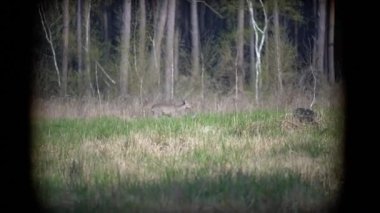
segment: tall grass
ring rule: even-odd
[[[129,212],[146,212],[189,211],[200,212],[223,211],[227,212],[278,211],[324,211],[336,202],[340,187],[342,175],[342,114],[339,110],[323,109],[321,113],[322,117],[319,127],[309,127],[288,131],[282,129],[280,124],[285,112],[281,111],[262,110],[253,112],[221,114],[201,114],[176,118],[144,118],[125,120],[114,117],[103,117],[84,119],[36,119],[33,124],[33,179],[42,205],[47,209],[56,211]]]

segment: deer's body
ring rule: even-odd
[[[185,101],[183,101],[183,103],[179,105],[172,104],[166,103],[162,103],[156,104],[152,106],[152,112],[155,117],[161,116],[165,116],[172,117],[182,115],[187,110],[185,109],[189,109],[192,107]]]

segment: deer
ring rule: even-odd
[[[185,100],[183,100],[181,104],[178,105],[170,103],[159,103],[152,106],[151,110],[154,116],[154,117],[163,116],[173,117],[181,115],[185,114],[184,113],[187,109],[191,109],[191,105]]]

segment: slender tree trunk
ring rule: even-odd
[[[192,53],[191,51],[192,57],[192,70],[193,82],[197,82],[198,81],[200,76],[199,59],[199,32],[198,21],[197,4],[197,0],[192,0],[191,3],[191,23],[192,31],[191,29],[192,41]]]
[[[145,70],[144,63],[145,65],[145,51],[146,33],[146,9],[145,0],[140,0],[140,10],[139,37],[139,41],[138,60],[138,67],[140,71],[138,72]]]
[[[77,54],[78,60],[78,73],[79,77],[78,84],[79,93],[82,93],[83,89],[83,83],[84,81],[82,69],[82,27],[82,0],[78,0],[77,5]]]
[[[179,29],[180,28],[176,27],[174,39],[174,70],[174,81],[175,83],[178,79],[178,71],[179,73],[178,66],[179,51],[179,47],[180,35]]]
[[[175,10],[176,0],[169,0],[167,21],[168,21],[167,27],[166,48],[166,60],[165,81],[165,88],[164,92],[166,100],[172,99],[174,93],[173,89],[174,81],[173,77],[175,76],[173,75],[174,69],[173,59],[174,41],[174,37],[175,15]]]
[[[200,12],[199,13],[199,30],[200,32],[204,32],[205,31],[206,21],[206,8],[202,3],[199,8]]]
[[[243,90],[244,78],[245,75],[244,68],[244,41],[244,0],[239,0],[238,19],[237,38],[237,64],[238,76],[236,76],[238,81],[237,82],[237,88],[241,91]]]
[[[164,0],[159,2],[161,2],[161,7],[157,8],[157,12],[155,18],[154,38],[153,41],[153,49],[151,53],[150,72],[151,74],[155,73],[155,75],[157,79],[157,84],[158,88],[161,88],[161,45],[165,27],[166,23],[167,11],[168,0]]]
[[[320,19],[318,17],[318,0],[313,0],[313,11],[314,29],[314,35],[317,35],[318,33],[318,21],[316,20]],[[313,37],[313,41],[312,58],[312,65],[316,70],[317,68],[317,64],[318,44],[317,46],[318,41],[318,37]]]
[[[64,14],[63,21],[63,44],[62,63],[62,79],[61,96],[66,96],[67,92],[67,81],[68,61],[68,53],[69,33],[69,0],[64,0],[63,3],[63,16]]]
[[[85,73],[85,83],[84,81],[85,89],[85,95],[87,96],[91,96],[91,77],[90,75],[91,71],[90,52],[90,24],[91,4],[91,0],[86,0],[85,9],[85,48],[84,46],[85,52],[85,68],[86,66]]]
[[[127,94],[128,90],[128,82],[129,60],[129,56],[130,40],[131,32],[130,34],[131,20],[131,0],[126,0],[124,1],[123,12],[123,24],[122,28],[121,49],[121,54],[120,75],[120,96],[124,98]]]
[[[331,0],[330,2],[329,13],[330,11],[329,18],[329,36],[328,49],[329,53],[328,55],[329,73],[329,77],[330,83],[334,83],[335,82],[335,78],[334,59],[334,38],[335,20],[335,0]]]
[[[317,53],[317,69],[320,74],[322,74],[326,71],[325,66],[324,59],[325,51],[326,29],[326,0],[319,0],[319,14],[318,33]]]
[[[268,73],[272,73],[272,67],[270,66],[272,62],[271,61],[270,57],[269,42],[269,38],[268,31],[266,31],[265,34],[265,40],[264,44],[265,48],[264,53],[264,60],[266,63],[264,65],[264,70]],[[259,78],[259,86],[261,89],[262,83],[262,78]]]
[[[297,61],[298,59],[298,46],[299,46],[298,42],[298,38],[299,34],[298,31],[299,31],[298,27],[298,23],[296,20],[294,23],[295,24],[294,26],[295,40],[296,56]]]
[[[253,30],[252,30],[250,38],[250,84],[252,88],[252,91],[254,91],[254,83],[256,78],[255,75],[255,57],[255,35]]]
[[[255,16],[252,3],[251,1],[247,0],[248,5],[251,18],[251,25],[255,33],[255,43],[256,63],[256,70],[255,91],[255,100],[258,105],[260,101],[259,98],[260,89],[259,88],[259,82],[261,71],[261,56],[262,50],[266,36],[267,29],[268,25],[268,20],[266,12],[266,10],[262,1],[263,0],[260,0],[260,3],[263,10],[264,18],[264,27],[262,30],[258,25],[256,19],[255,21]],[[260,39],[259,37],[259,33],[261,34]]]
[[[274,16],[274,33],[275,41],[276,61],[275,59],[277,73],[278,83],[279,95],[281,96],[283,93],[282,73],[281,62],[281,58],[280,39],[280,32],[279,17],[278,0],[275,0],[274,3],[274,8],[273,12]]]
[[[103,5],[103,22],[104,38],[104,42],[106,47],[105,48],[105,58],[108,59],[109,57],[110,46],[109,35],[109,28],[108,11],[108,7],[107,3],[103,3],[106,5]]]

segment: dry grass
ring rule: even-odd
[[[342,156],[340,148],[341,134],[335,134],[334,118],[328,118],[328,112],[323,114],[322,129],[305,128],[289,132],[281,130],[280,123],[283,114],[268,112],[257,112],[234,115],[200,115],[196,117],[151,119],[126,121],[122,119],[103,118],[63,120],[49,120],[42,122],[36,130],[36,139],[34,147],[35,182],[41,193],[41,199],[46,206],[54,210],[61,209],[69,211],[126,211],[166,211],[185,212],[189,211],[202,212],[227,211],[259,212],[276,211],[280,209],[284,211],[324,211],[326,206],[334,202],[339,192]]]
[[[120,99],[106,100],[99,100],[95,98],[88,98],[84,99],[76,98],[62,98],[40,99],[33,99],[32,114],[34,118],[86,118],[104,116],[114,116],[125,119],[144,117],[149,117],[152,115],[151,110],[151,106],[156,103],[160,102],[160,95],[148,99],[141,99],[137,97],[124,100]],[[218,95],[213,93],[207,93],[203,101],[198,93],[188,97],[179,97],[178,100],[186,99],[192,106],[191,112],[196,113],[219,113],[246,112],[263,109],[285,109],[290,110],[299,107],[309,108],[312,98],[312,93],[307,93],[294,89],[286,92],[286,95],[270,94],[266,94],[260,104],[255,103],[254,98],[254,94],[250,92],[239,93],[237,100],[233,94],[225,96]],[[333,107],[341,107],[344,103],[344,91],[341,85],[338,84],[333,86],[324,86],[322,90],[318,92],[314,108]]]

